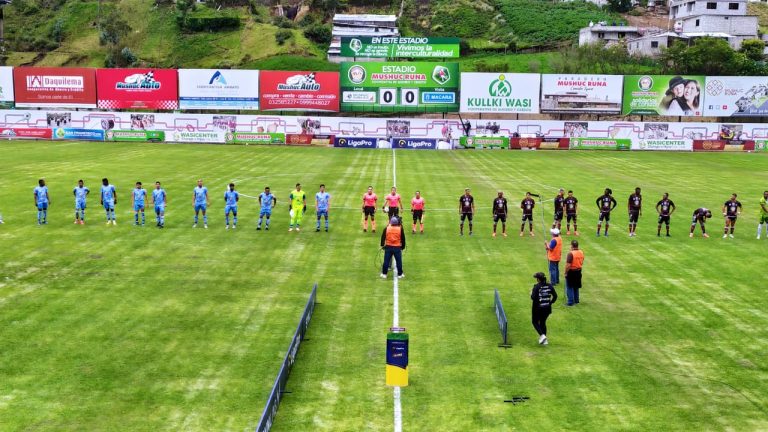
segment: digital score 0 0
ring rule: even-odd
[[[459,112],[459,86],[460,80],[458,63],[398,62],[342,62],[340,80],[341,100],[341,111],[352,112]]]

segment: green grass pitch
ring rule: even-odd
[[[378,235],[360,231],[360,196],[370,183],[381,197],[393,183],[393,151],[303,148],[3,142],[0,160],[0,242],[0,431],[242,431],[254,428],[312,284],[319,282],[319,303],[277,417],[274,431],[392,431],[392,390],[384,386],[385,334],[392,321],[392,281],[377,278]],[[418,188],[427,200],[426,235],[408,237],[404,279],[400,285],[400,322],[410,332],[410,383],[401,396],[405,431],[616,430],[722,430],[755,431],[768,429],[768,298],[765,294],[766,240],[755,240],[758,200],[768,183],[768,155],[575,152],[397,151],[397,184],[407,202]],[[581,202],[580,231],[586,258],[582,304],[571,309],[558,302],[549,321],[550,346],[540,347],[529,321],[532,273],[546,270],[541,212],[536,211],[537,237],[518,238],[519,202],[526,190],[551,198],[559,187],[572,188]],[[298,180],[312,196],[321,182],[332,195],[331,232],[314,233],[314,211],[310,209],[301,233],[288,233],[287,195]],[[132,227],[129,193],[135,181],[162,181],[170,196],[165,230],[154,229],[152,213],[145,228]],[[256,201],[242,197],[238,230],[224,231],[223,194],[227,182],[235,181],[241,194],[255,195],[269,184],[279,199],[270,232],[256,231]],[[609,238],[595,238],[595,197],[610,186],[619,202]],[[509,238],[491,239],[490,204],[498,188],[506,192],[512,208]],[[475,237],[458,237],[456,201],[467,185],[478,202]],[[212,194],[209,229],[192,229],[192,188],[201,176]],[[672,238],[656,238],[653,204],[667,191],[679,208],[673,217]],[[98,201],[99,180],[106,175],[118,189],[118,226],[106,227]],[[733,240],[723,240],[719,208],[734,190],[745,207]],[[637,186],[642,186],[646,205],[636,238],[626,237],[626,196]],[[47,178],[53,201],[47,226],[37,227],[31,192],[39,177]],[[510,321],[511,349],[502,349],[491,304],[494,287],[500,290]],[[81,177],[92,190],[85,226],[73,225],[72,188]],[[700,205],[715,209],[708,239],[687,237],[691,212]],[[515,396],[531,397],[523,404],[503,403]],[[545,222],[551,222],[551,206],[545,203]]]

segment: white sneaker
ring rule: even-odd
[[[293,230],[292,226],[291,229],[290,227],[288,231],[290,232],[294,231]]]
[[[398,279],[403,279],[404,278],[404,274],[402,274],[398,276]]]
[[[547,340],[546,336],[544,336],[544,341],[543,339],[542,345],[546,345],[544,346],[548,345],[548,338]]]
[[[204,229],[207,229],[208,228],[207,224],[204,224]]]
[[[689,237],[692,238],[694,237],[694,234],[693,233],[689,233]]]
[[[727,233],[726,235],[725,233],[722,238],[724,239],[728,237]]]
[[[300,230],[300,228],[298,227],[296,227],[296,231],[299,232]]]
[[[761,238],[761,237],[759,234],[756,238],[758,239],[756,240],[760,240]],[[1,219],[0,222],[1,223],[2,223]]]
[[[539,344],[543,344],[546,339],[546,336],[544,335],[540,335],[538,341]]]
[[[229,228],[229,225],[225,225],[225,229],[228,230],[229,230],[230,226]]]
[[[380,274],[380,276],[382,279],[386,279],[387,275],[386,277],[386,274],[382,274],[384,273]]]
[[[194,228],[198,227],[197,226],[197,224],[195,223],[191,226]]]
[[[236,225],[233,225],[232,228],[233,230],[236,229]]]
[[[729,234],[730,239],[731,238],[734,238],[734,235],[733,234]]]

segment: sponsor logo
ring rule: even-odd
[[[451,92],[423,92],[422,95],[422,103],[455,103],[455,93]]]
[[[451,78],[448,68],[437,65],[433,70],[432,75],[432,79],[436,82],[442,85],[446,84]]]
[[[359,65],[355,65],[349,69],[348,74],[349,79],[352,83],[359,84],[365,81],[367,74],[365,68]]]
[[[220,71],[216,71],[212,76],[208,84],[211,85],[217,84],[216,85],[226,86],[227,82],[224,76]]]
[[[376,98],[376,92],[343,92],[342,98],[344,102],[368,102],[373,103]]]
[[[161,88],[161,83],[155,80],[153,71],[150,71],[144,74],[140,73],[127,76],[122,82],[117,82],[114,89],[121,90],[146,89],[151,90],[157,90]]]
[[[721,94],[724,88],[724,86],[722,82],[718,80],[709,80],[706,85],[706,90],[707,94],[713,96],[717,96]]]
[[[509,81],[505,79],[505,75],[501,74],[499,77],[491,82],[488,89],[490,96],[497,97],[507,97],[511,95],[512,91],[512,87]]]
[[[35,91],[71,91],[75,90],[84,91],[84,78],[80,76],[58,76],[36,75],[31,75],[26,77],[27,89]]]
[[[653,86],[653,79],[649,76],[646,75],[641,77],[638,81],[638,86],[642,91],[646,91],[650,90]]]
[[[362,43],[359,39],[355,38],[354,38],[350,41],[349,45],[350,49],[351,49],[356,53],[358,53],[362,48]]]
[[[279,83],[276,89],[286,91],[291,90],[320,91],[321,85],[315,81],[315,72],[311,72],[305,75],[300,74],[289,77],[286,79],[285,83]]]

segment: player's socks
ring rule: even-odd
[[[226,226],[229,226],[229,217],[227,214],[225,217],[225,222]]]
[[[37,215],[37,220],[38,224],[41,224],[42,222],[42,211],[38,210]]]
[[[329,221],[327,217],[325,220],[325,230],[328,231],[329,229]]]
[[[233,216],[233,226],[236,226],[237,222],[237,216]]]
[[[46,224],[47,222],[47,210],[43,210],[43,224]]]
[[[204,215],[203,217],[203,221],[204,225],[207,225],[207,215]]]

